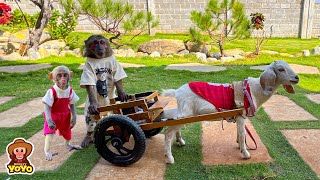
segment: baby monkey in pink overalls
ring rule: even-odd
[[[50,147],[53,136],[58,129],[59,135],[63,137],[66,141],[66,146],[68,150],[74,150],[72,149],[80,150],[82,146],[74,145],[70,144],[71,136],[71,129],[75,126],[76,122],[76,113],[75,104],[79,99],[79,98],[69,85],[69,81],[72,76],[72,72],[65,66],[57,66],[49,75],[50,79],[56,84],[50,88],[42,99],[44,106],[44,126],[45,144],[44,149],[46,160],[51,161],[53,156],[59,154],[50,151]]]

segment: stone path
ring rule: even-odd
[[[205,165],[225,165],[236,164],[249,163],[270,162],[272,159],[269,154],[268,151],[255,130],[251,124],[252,123],[247,119],[247,125],[249,129],[257,143],[257,150],[248,150],[251,154],[251,158],[247,160],[242,159],[240,151],[236,142],[236,123],[228,123],[224,120],[224,131],[221,125],[221,121],[208,121],[202,122],[202,150],[203,158],[202,163]],[[254,148],[255,147],[253,142],[249,136],[247,136],[248,147]]]
[[[1,66],[0,68],[0,72],[4,72],[13,73],[17,72],[18,73],[23,73],[31,71],[35,71],[41,69],[49,68],[53,66],[49,64],[33,64],[31,65],[24,65],[8,66]]]
[[[40,97],[19,105],[13,108],[3,112],[0,112],[0,128],[3,127],[17,127],[22,126],[28,122],[29,120],[38,116],[43,113],[43,104],[41,100],[41,97]]]
[[[282,132],[288,140],[289,142],[296,150],[302,158],[316,173],[320,178],[320,150],[319,152],[320,146],[319,140],[320,138],[320,129],[300,129],[298,130],[282,130]]]
[[[320,94],[307,94],[306,97],[312,101],[318,104],[320,104]]]
[[[266,113],[270,116],[271,120],[276,121],[300,121],[313,120],[317,120],[317,118],[312,115],[301,107],[296,104],[287,97],[285,96],[277,95],[273,95],[267,102],[262,105]]]
[[[203,64],[197,63],[188,63],[184,64],[173,64],[169,65],[164,69],[169,70],[186,70],[194,72],[208,72],[223,71],[227,69],[225,67],[217,66],[211,66]]]
[[[93,180],[112,179],[124,179],[141,180],[139,179],[148,180],[153,180],[155,179],[160,180],[164,180],[166,167],[164,152],[164,134],[159,134],[147,140],[146,150],[142,158],[137,162],[127,167],[121,167],[115,166],[111,164],[105,160],[101,158],[97,164],[94,167],[89,174],[86,179],[90,180],[95,179]]]
[[[5,103],[13,99],[15,97],[9,96],[3,96],[5,97],[0,97],[0,105]]]
[[[289,65],[293,70],[295,72],[299,74],[320,74],[319,69],[316,67],[303,65],[293,64],[289,64]],[[261,70],[265,70],[268,65],[263,65],[259,66],[251,66],[250,69]]]
[[[142,67],[146,67],[146,65],[139,64],[125,63],[120,62],[120,65],[124,68],[129,68],[134,67],[135,68]],[[82,64],[77,68],[79,69],[83,69],[84,68],[84,64]]]
[[[53,170],[57,168],[65,162],[75,151],[68,151],[65,147],[65,141],[62,136],[58,136],[58,133],[55,135],[52,141],[52,148],[51,148],[53,152],[57,152],[60,153],[56,156],[54,156],[52,161],[46,161],[45,159],[45,155],[43,151],[44,145],[44,140],[45,136],[43,134],[43,129],[28,139],[29,142],[33,143],[34,147],[33,155],[29,158],[31,162],[34,166],[35,167],[35,171],[44,171]],[[86,128],[85,123],[84,116],[78,115],[77,123],[76,125],[72,130],[72,132],[73,138],[71,142],[74,144],[80,144],[82,140],[85,135],[85,130]],[[0,162],[6,162],[6,164],[9,160],[7,154],[8,153],[6,153],[1,156],[0,157]],[[5,166],[0,166],[0,173],[5,172],[7,172]]]

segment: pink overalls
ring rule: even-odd
[[[69,99],[72,93],[72,88],[70,88],[69,98],[57,98],[57,95],[55,90],[52,86],[51,89],[53,93],[54,101],[54,102],[51,108],[51,115],[52,119],[56,125],[56,128],[53,130],[48,127],[48,123],[45,119],[44,126],[44,135],[51,134],[55,134],[56,130],[59,130],[59,135],[63,136],[65,140],[71,140],[71,130],[70,125],[71,115],[69,105],[70,100]],[[44,115],[44,119],[45,117],[45,113]]]

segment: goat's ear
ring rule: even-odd
[[[265,71],[261,74],[260,79],[260,84],[263,90],[263,93],[267,96],[271,96],[273,93],[275,89],[276,79],[276,75],[272,67],[273,66],[268,66]]]

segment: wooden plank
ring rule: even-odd
[[[154,92],[145,98],[146,102],[149,102],[150,101],[159,95],[158,91],[154,91]]]
[[[127,102],[123,102],[119,104],[115,104],[111,105],[103,106],[98,107],[98,110],[101,112],[107,111],[111,111],[120,109],[129,108],[135,106],[144,106],[145,105],[145,101],[142,99],[143,100],[131,101]]]
[[[201,115],[182,118],[174,120],[170,120],[161,122],[156,122],[150,123],[140,124],[140,127],[144,130],[152,129],[167,126],[171,126],[183,124],[196,122],[203,121],[214,121],[219,120],[219,118],[229,117],[241,115],[243,114],[243,110],[241,109],[233,109],[235,110],[230,110],[222,112],[218,112],[214,113]]]
[[[150,107],[149,106],[149,110],[152,109],[156,109],[163,108],[171,101],[173,97],[162,97],[161,99],[156,102]]]

